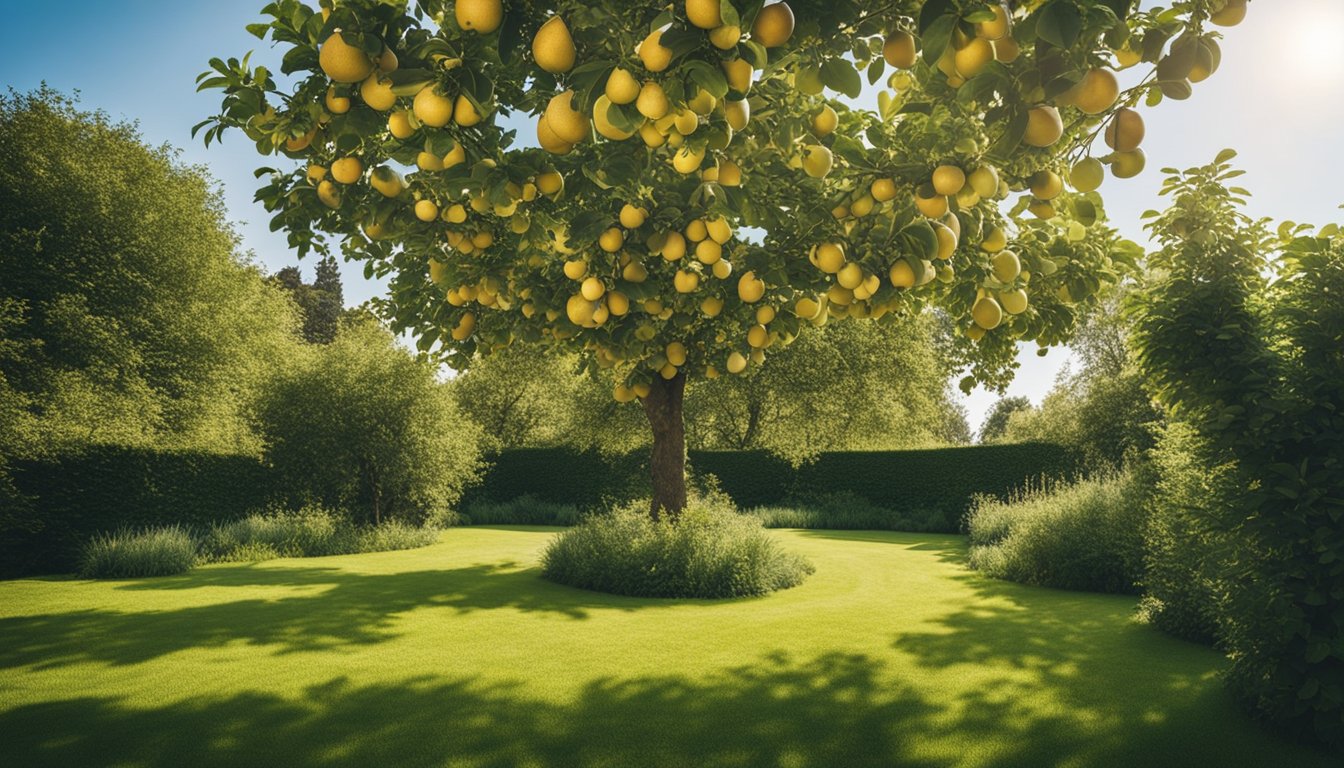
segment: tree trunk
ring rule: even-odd
[[[687,498],[685,471],[685,440],[683,414],[683,399],[686,375],[680,373],[670,381],[656,376],[650,386],[649,395],[643,399],[642,403],[653,434],[653,443],[650,464],[652,486],[651,517],[657,521],[663,514],[674,520],[686,508]]]

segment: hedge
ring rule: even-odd
[[[694,475],[715,475],[721,488],[742,508],[786,504],[834,494],[853,494],[898,514],[941,512],[945,531],[958,531],[974,496],[984,494],[1000,497],[1043,477],[1056,478],[1072,474],[1078,467],[1067,449],[1055,444],[1032,443],[902,451],[828,453],[797,469],[765,452],[690,452],[689,459]],[[482,485],[470,492],[471,497],[501,502],[529,494],[545,501],[590,507],[647,493],[644,452],[609,457],[562,448],[505,451],[495,457]]]
[[[236,519],[266,506],[272,497],[274,484],[270,471],[259,460],[247,456],[161,451],[102,446],[47,461],[15,461],[10,467],[17,491],[31,500],[29,513],[9,523],[11,530],[0,531],[0,576],[27,574],[73,571],[81,545],[93,534],[122,528],[174,523],[202,527],[216,521]]]

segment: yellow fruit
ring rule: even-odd
[[[357,158],[347,157],[336,160],[331,166],[331,175],[334,180],[342,184],[353,184],[359,180],[363,173],[363,163]]]
[[[1209,19],[1212,24],[1227,27],[1238,25],[1245,17],[1247,12],[1247,0],[1227,0],[1226,5],[1220,10],[1212,14]]]
[[[386,111],[392,108],[396,102],[396,96],[393,92],[391,80],[382,79],[375,73],[362,82],[360,89],[360,96],[367,105],[377,111]]]
[[[1053,200],[1063,192],[1064,188],[1062,177],[1050,170],[1043,170],[1035,173],[1029,179],[1029,188],[1032,194],[1038,199],[1045,201]]]
[[[937,258],[941,260],[947,260],[952,257],[958,244],[958,236],[952,229],[940,223],[934,223],[933,226],[938,244],[938,249]]]
[[[598,134],[614,141],[624,141],[634,136],[635,130],[623,130],[612,123],[610,119],[610,110],[614,107],[604,93],[595,102],[593,106],[593,123]]]
[[[995,225],[985,237],[981,244],[981,249],[989,253],[997,253],[1003,250],[1007,244],[1006,236],[1003,230]]]
[[[823,105],[822,109],[812,117],[812,128],[813,132],[817,137],[822,138],[829,135],[834,132],[838,124],[838,116],[834,109],[829,105]]]
[[[459,341],[463,341],[470,337],[474,331],[476,324],[476,319],[473,313],[467,312],[462,317],[456,327],[452,330],[451,334],[453,339]]]
[[[998,293],[998,300],[1003,309],[1009,314],[1016,315],[1025,312],[1028,306],[1028,297],[1026,292],[1020,288],[1008,291]]]
[[[685,109],[677,112],[674,117],[673,121],[673,125],[677,132],[683,137],[693,134],[699,126],[699,119],[695,112],[689,109]]]
[[[711,268],[713,275],[720,280],[725,280],[732,274],[732,266],[729,261],[721,259],[713,264]]]
[[[750,346],[757,349],[763,348],[767,345],[769,338],[768,330],[762,325],[757,324],[751,327],[748,332],[747,337],[747,341]]]
[[[823,178],[829,174],[833,165],[833,156],[831,150],[823,145],[815,144],[807,146],[804,150],[802,161],[803,168],[808,175],[814,178]]]
[[[747,368],[747,359],[741,353],[734,351],[729,354],[727,359],[726,366],[727,371],[731,374],[740,374]]]
[[[1021,264],[1019,258],[1013,251],[1003,250],[993,256],[991,262],[993,275],[999,282],[1007,284],[1014,282],[1021,272]]]
[[[735,187],[740,186],[742,179],[740,167],[731,161],[725,160],[721,160],[719,164],[718,173],[718,183],[727,187]]]
[[[926,218],[938,219],[947,214],[949,207],[947,197],[936,194],[936,190],[920,188],[914,196],[916,207]],[[925,192],[933,192],[933,195],[926,195]]]
[[[956,195],[965,186],[967,179],[965,173],[959,167],[948,165],[942,165],[935,169],[932,175],[932,182],[934,189],[939,195],[948,196]]]
[[[902,69],[911,69],[917,61],[917,51],[915,37],[908,32],[901,30],[897,30],[888,36],[883,47],[883,57],[889,65]]]
[[[636,109],[649,120],[658,120],[667,115],[670,105],[666,95],[658,83],[651,81],[646,81],[642,86],[636,101]]]
[[[1059,141],[1063,133],[1063,123],[1058,111],[1054,106],[1043,105],[1032,108],[1028,113],[1028,122],[1023,141],[1030,146],[1041,148],[1052,146]]]
[[[711,318],[716,317],[720,314],[724,306],[723,299],[715,297],[708,297],[701,302],[700,306],[701,310],[706,316]]]
[[[417,156],[417,165],[420,170],[430,172],[443,170],[444,166],[441,158],[431,153],[421,151]]]
[[[1112,173],[1118,178],[1125,179],[1132,178],[1140,174],[1146,165],[1146,157],[1142,149],[1136,149],[1130,151],[1116,153],[1111,165]]]
[[[839,245],[832,243],[823,243],[816,247],[815,256],[815,264],[820,270],[829,274],[836,274],[844,267],[846,259],[843,250]]]
[[[368,55],[361,49],[346,43],[338,30],[323,43],[319,52],[319,64],[324,73],[335,82],[344,83],[355,83],[362,82],[372,73],[374,66]]]
[[[644,66],[650,72],[661,72],[669,67],[673,54],[672,50],[661,44],[662,30],[654,30],[637,47],[636,52]]]
[[[813,298],[805,297],[798,300],[795,305],[795,313],[799,318],[810,320],[815,318],[821,314],[822,304]]]
[[[732,25],[723,25],[709,32],[709,38],[712,45],[721,50],[731,50],[741,42],[742,32],[739,26]]]
[[[889,277],[894,287],[904,290],[914,287],[916,283],[916,275],[911,264],[907,261],[902,259],[895,262],[890,269],[889,273]]]
[[[390,133],[396,138],[403,140],[410,138],[415,132],[415,128],[411,125],[410,118],[410,114],[405,110],[399,110],[389,115],[388,125]]]
[[[620,317],[625,315],[629,312],[630,305],[629,298],[622,293],[617,291],[613,291],[606,294],[606,300],[607,306],[611,315]]]
[[[333,86],[329,87],[323,100],[328,111],[335,115],[344,114],[350,110],[352,103],[349,97],[338,95]]]
[[[678,269],[674,276],[674,287],[677,292],[685,294],[693,292],[698,288],[700,278],[698,273]]]
[[[647,217],[647,213],[642,209],[627,203],[622,208],[619,214],[619,220],[622,226],[628,229],[636,229],[643,225]]]
[[[1109,70],[1100,68],[1089,71],[1077,87],[1073,95],[1074,105],[1087,114],[1094,115],[1104,112],[1112,107],[1119,97],[1119,85],[1115,74]]]
[[[750,105],[748,101],[744,100],[726,101],[724,108],[726,120],[730,127],[735,131],[741,131],[746,127],[750,119]]]
[[[372,170],[370,178],[370,185],[385,197],[392,198],[398,197],[406,187],[399,173],[392,169],[385,166],[380,166]]]
[[[1011,37],[1005,37],[999,40],[993,42],[995,59],[1001,63],[1010,64],[1017,60],[1020,54],[1020,48],[1016,41]]]
[[[459,95],[456,100],[454,111],[454,120],[459,126],[466,127],[471,127],[476,125],[482,121],[482,116],[471,101],[464,95]]]
[[[601,280],[595,277],[587,277],[582,283],[580,289],[580,295],[585,299],[589,301],[596,301],[602,298],[606,291],[605,287]]]
[[[836,274],[837,282],[843,287],[850,290],[857,288],[862,284],[864,277],[862,269],[857,263],[851,262],[843,266]]]
[[[328,172],[326,167],[317,164],[313,164],[308,167],[306,174],[306,178],[311,185],[316,186],[326,178]]]
[[[876,202],[886,202],[895,198],[898,192],[894,179],[888,178],[879,178],[870,185],[869,194]]]
[[[482,231],[472,235],[472,244],[478,249],[484,250],[493,244],[494,238],[492,233],[488,231]]]
[[[756,277],[754,271],[747,271],[739,279],[737,288],[740,300],[746,303],[754,303],[760,300],[764,296],[765,288],[765,282]]]
[[[1104,181],[1104,168],[1100,160],[1089,156],[1074,165],[1070,173],[1070,182],[1077,191],[1085,193],[1098,189]]]
[[[1010,23],[1008,14],[1005,8],[998,3],[990,7],[995,17],[992,21],[979,22],[976,26],[976,32],[979,37],[992,41],[996,41],[1006,37],[1010,30]]]
[[[1105,138],[1107,145],[1118,152],[1128,152],[1138,149],[1145,136],[1146,130],[1142,116],[1135,110],[1128,108],[1122,108],[1116,112],[1106,129]]]
[[[586,139],[589,134],[589,122],[583,114],[573,108],[573,92],[567,90],[552,97],[549,102],[544,114],[545,123],[554,136],[564,143],[575,144]]]
[[[701,262],[705,264],[710,265],[717,263],[722,257],[722,245],[711,239],[705,239],[698,243],[696,247],[696,258]]]
[[[795,21],[793,12],[785,1],[763,7],[758,13],[752,28],[752,37],[758,43],[767,48],[777,47],[788,41],[794,30]]]
[[[446,222],[457,224],[465,222],[467,218],[467,212],[465,207],[459,203],[449,206],[444,212],[444,218]]]
[[[316,129],[301,136],[288,138],[285,145],[287,151],[294,152],[300,152],[308,148],[316,134]]]
[[[581,259],[576,259],[565,262],[562,268],[565,275],[572,280],[580,280],[586,276],[588,271],[587,263]]]
[[[604,231],[599,238],[599,246],[605,251],[609,253],[614,253],[619,251],[624,245],[624,237],[620,229],[612,227]]]
[[[640,92],[640,84],[628,70],[619,67],[613,70],[606,83],[604,93],[611,103],[619,105],[630,104],[636,100]]]
[[[339,208],[341,204],[341,197],[338,189],[332,181],[328,180],[322,180],[317,187],[317,194],[320,201],[324,204],[331,208]]]
[[[720,12],[720,0],[686,0],[685,9],[688,20],[695,26],[705,30],[711,30],[720,26],[723,22]]]
[[[986,296],[976,301],[972,308],[972,319],[977,326],[988,331],[997,328],[1002,322],[1004,313],[1001,307],[993,298]]]
[[[563,188],[564,184],[563,177],[557,172],[553,171],[549,171],[538,174],[536,182],[537,187],[541,193],[549,196],[559,193]]]
[[[491,33],[500,27],[503,17],[502,0],[456,0],[455,7],[455,14],[458,25],[465,30],[471,30],[484,34]]]
[[[969,79],[980,73],[994,58],[994,48],[988,40],[976,37],[954,54],[954,66],[958,75],[965,79]]]
[[[417,120],[425,125],[438,128],[445,127],[452,120],[454,104],[453,100],[437,92],[433,86],[426,86],[419,91],[414,99],[412,109]]]
[[[684,234],[689,241],[698,243],[708,237],[708,228],[706,222],[701,219],[696,219],[688,223],[684,230]]]
[[[573,294],[566,302],[566,314],[571,323],[582,326],[592,322],[596,308],[594,302],[587,300],[580,294]]]
[[[419,200],[414,207],[414,213],[419,220],[426,223],[435,221],[439,215],[439,211],[438,207],[434,202],[427,200]]]
[[[622,274],[622,278],[627,281],[633,283],[643,283],[647,278],[647,271],[639,261],[633,261],[623,267]]]
[[[981,198],[990,199],[995,197],[999,190],[999,176],[997,170],[991,166],[981,166],[974,171],[968,179],[968,183]]]
[[[696,149],[688,145],[683,145],[675,154],[673,158],[673,167],[680,173],[689,175],[699,170],[705,155],[704,148]]]
[[[677,261],[684,257],[687,249],[687,244],[685,238],[678,232],[673,231],[666,234],[662,245],[659,251],[665,260],[670,261]]]
[[[573,39],[565,22],[558,16],[554,16],[543,24],[534,37],[532,48],[534,59],[540,68],[555,75],[566,72],[574,66],[576,54]]]
[[[379,70],[386,74],[394,72],[399,68],[399,60],[395,52],[390,48],[384,47],[377,60],[376,65]]]
[[[722,66],[730,91],[745,95],[751,87],[755,72],[750,63],[746,59],[738,58],[723,62]]]
[[[466,162],[466,158],[465,147],[461,142],[457,142],[449,153],[444,156],[443,161],[443,167],[447,169]]]
[[[733,230],[726,220],[717,217],[706,221],[706,227],[708,236],[715,242],[721,245],[726,243],[733,237]]]

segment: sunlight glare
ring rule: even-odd
[[[1291,34],[1289,29],[1276,30],[1284,61],[1294,81],[1305,87],[1326,89],[1321,95],[1344,96],[1344,49],[1330,31],[1344,27],[1344,4],[1333,0],[1321,0],[1313,3],[1307,3],[1304,11],[1282,20],[1292,29],[1298,30],[1298,34]]]

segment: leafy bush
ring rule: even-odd
[[[782,550],[774,538],[755,521],[725,506],[695,502],[675,521],[650,519],[645,502],[587,518],[552,541],[543,555],[543,575],[552,581],[576,587],[619,594],[647,597],[713,598],[760,595],[799,584],[814,568],[802,557]]]
[[[1130,475],[1080,481],[1071,485],[1027,492],[1008,502],[989,499],[981,500],[968,519],[971,547],[970,566],[993,577],[1036,585],[1088,591],[1134,593],[1142,575],[1144,506],[1142,490]]]
[[[581,514],[575,505],[544,501],[530,494],[504,502],[497,502],[486,500],[480,500],[470,503],[464,513],[467,523],[471,525],[537,525],[572,526],[579,522]]]
[[[87,543],[83,551],[79,571],[85,578],[129,578],[173,575],[186,572],[195,565],[197,558],[197,541],[186,528],[174,525],[138,530],[126,529],[113,533],[100,534]]]
[[[306,507],[298,511],[279,510],[250,515],[242,519],[214,525],[202,544],[202,552],[207,559],[217,562],[256,561],[278,557],[312,557],[417,548],[430,545],[437,540],[438,530],[430,527],[419,527],[396,521],[388,521],[376,526],[355,526],[344,515],[317,507]]]
[[[894,530],[914,532],[941,531],[945,526],[945,515],[940,509],[922,513],[914,510],[901,512],[881,507],[866,499],[849,492],[839,492],[779,506],[765,506],[744,510],[744,514],[757,518],[765,528],[791,528],[847,530]]]
[[[1187,425],[1176,421],[1162,428],[1146,468],[1154,488],[1149,500],[1149,515],[1145,532],[1146,549],[1145,594],[1139,606],[1142,617],[1164,632],[1189,640],[1213,645],[1217,638],[1219,617],[1227,592],[1224,574],[1231,546],[1217,519],[1236,504],[1237,487],[1234,464],[1219,464],[1211,455],[1208,444]]]

